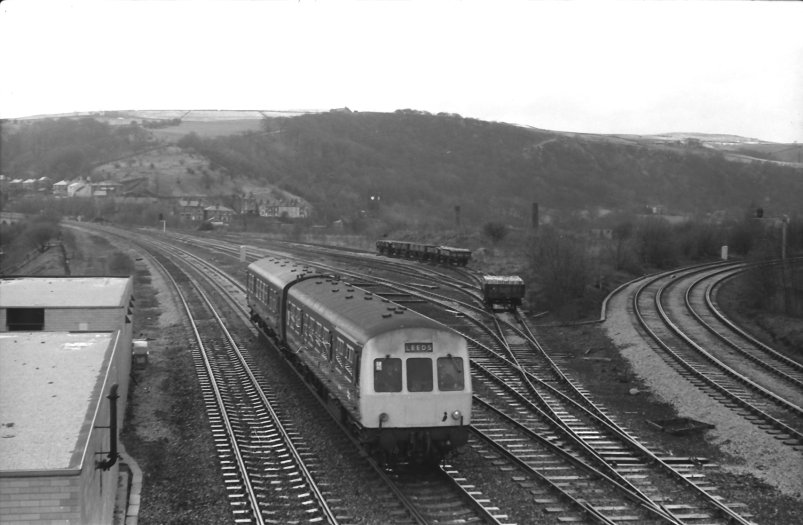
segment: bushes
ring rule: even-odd
[[[559,309],[574,300],[581,299],[584,295],[589,273],[589,264],[584,245],[580,240],[571,237],[553,228],[545,227],[538,236],[533,238],[530,248],[530,255],[531,271],[539,276],[542,283],[541,296],[550,309]]]
[[[135,270],[135,266],[132,260],[126,255],[116,250],[109,259],[108,266],[110,273],[117,275],[133,275]]]

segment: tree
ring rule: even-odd
[[[612,235],[614,242],[614,265],[617,270],[623,269],[627,260],[627,255],[626,246],[628,241],[632,238],[634,230],[633,222],[629,220],[624,220],[614,226],[612,230]]]
[[[671,227],[669,223],[662,219],[657,218],[644,221],[639,227],[636,238],[637,251],[642,262],[651,266],[658,268],[666,268],[677,264],[677,249]]]
[[[486,223],[483,227],[483,234],[490,239],[494,246],[500,242],[508,235],[509,231],[506,225],[501,223],[491,221]]]
[[[539,275],[543,282],[542,292],[545,302],[552,308],[558,308],[572,300],[583,297],[588,279],[588,258],[583,246],[580,242],[550,227],[544,227],[531,245],[530,262],[533,274]]]
[[[29,239],[40,252],[44,252],[47,248],[49,241],[57,235],[58,229],[55,224],[49,222],[41,221],[42,222],[37,222],[28,227],[25,233],[25,237]]]

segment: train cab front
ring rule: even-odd
[[[450,332],[438,332],[434,337],[403,341],[396,345],[382,345],[385,353],[366,351],[364,366],[371,372],[362,376],[361,414],[363,427],[375,443],[385,454],[408,459],[437,459],[467,443],[471,412],[472,394],[466,346],[463,338]]]

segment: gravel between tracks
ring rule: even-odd
[[[693,418],[716,426],[706,434],[724,452],[731,457],[733,461],[721,463],[722,468],[735,474],[750,473],[776,488],[784,494],[803,501],[803,458],[800,453],[793,450],[721,404],[711,398],[673,370],[644,339],[636,328],[626,305],[627,292],[617,295],[609,305],[607,320],[602,324],[607,334],[630,364],[633,370],[656,397],[676,408],[679,416]]]

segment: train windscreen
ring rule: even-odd
[[[402,371],[401,358],[386,358],[374,359],[374,388],[375,392],[400,392],[402,388]]]
[[[438,388],[442,391],[459,391],[464,389],[464,385],[463,358],[449,356],[443,357],[437,359],[438,380]]]
[[[431,358],[409,358],[406,360],[407,372],[407,388],[408,392],[431,392],[433,389],[433,383],[432,362]]]

